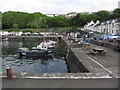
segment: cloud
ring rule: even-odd
[[[45,13],[49,14],[48,13],[50,14],[57,13],[61,14],[60,13],[76,12],[82,12],[87,11],[92,12],[100,10],[113,10],[118,7],[118,1],[120,0],[0,0],[0,8],[2,12],[9,11],[20,11],[33,13],[34,12],[41,12],[47,14]]]

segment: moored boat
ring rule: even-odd
[[[37,46],[32,48],[32,50],[43,50],[54,49],[55,45],[56,45],[56,41],[52,41],[51,40],[42,42]]]
[[[51,50],[30,50],[27,48],[19,48],[18,51],[19,55],[22,56],[40,56],[38,57],[50,56],[51,55],[53,51]]]
[[[47,43],[47,41],[43,42],[41,42],[38,46],[34,47],[32,47],[32,50],[28,50],[30,49],[24,47],[23,49],[23,47],[18,49],[18,52],[20,56],[40,56],[41,57],[46,56],[50,56],[53,52],[53,50],[55,46],[56,42],[54,41],[49,40]]]

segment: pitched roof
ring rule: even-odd
[[[95,27],[100,26],[102,24],[100,23],[99,23],[94,26]]]
[[[92,24],[88,26],[93,26],[95,24]]]

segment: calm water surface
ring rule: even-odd
[[[64,73],[68,72],[66,61],[65,62],[64,57],[60,56],[54,54],[53,57],[54,58],[30,58],[22,57],[24,58],[19,58],[19,56],[17,52],[17,50],[20,44],[22,44],[24,48],[25,47],[26,47],[30,49],[32,47],[37,46],[40,42],[36,40],[37,41],[33,40],[35,41],[32,40],[28,40],[30,41],[2,41],[2,72],[6,72],[6,67],[9,66],[12,68],[12,72],[24,72],[39,73]]]

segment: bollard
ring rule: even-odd
[[[7,69],[7,79],[12,79],[12,72],[11,67],[7,67],[6,71]]]

